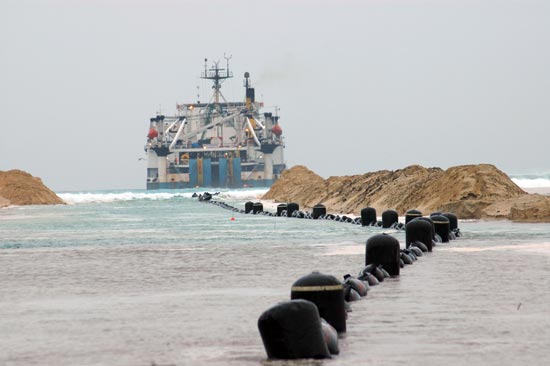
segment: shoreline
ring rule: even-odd
[[[537,194],[546,195],[550,195],[550,187],[541,187],[531,188],[527,188],[519,187],[521,188],[526,192],[530,194]]]

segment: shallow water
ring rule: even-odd
[[[231,212],[190,199],[188,193],[177,196],[89,202],[63,206],[11,208],[0,210],[0,365],[152,365],[318,365],[397,364],[496,365],[542,365],[550,356],[550,225],[501,222],[459,222],[465,237],[439,247],[403,270],[399,278],[387,280],[372,289],[364,300],[352,304],[347,333],[340,340],[341,355],[325,361],[267,361],[256,323],[260,314],[272,305],[289,298],[291,283],[315,269],[332,275],[356,274],[363,264],[365,239],[381,230],[340,223],[244,215],[236,215],[233,222]],[[224,198],[237,205],[259,193],[253,191],[238,195],[226,194]],[[404,233],[394,233],[403,245]]]

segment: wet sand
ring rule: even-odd
[[[529,193],[534,194],[550,195],[550,187],[539,187],[537,188],[523,188],[523,190]]]

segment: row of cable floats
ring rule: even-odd
[[[239,209],[228,204],[222,201],[213,200],[213,196],[219,195],[219,192],[213,193],[206,192],[202,194],[194,193],[192,197],[196,198],[200,201],[210,203],[232,211],[247,214],[319,220],[326,220],[357,225],[399,230],[404,230],[407,223],[412,220],[417,218],[431,223],[434,228],[433,241],[446,243],[460,236],[460,231],[458,227],[458,219],[456,215],[452,213],[432,212],[429,217],[423,217],[419,210],[413,209],[406,212],[405,217],[405,223],[399,222],[398,216],[398,212],[394,210],[386,210],[382,212],[381,220],[377,220],[377,212],[375,208],[371,207],[365,207],[360,212],[360,217],[351,217],[344,215],[327,214],[326,206],[322,204],[318,204],[313,207],[311,212],[307,211],[301,211],[298,203],[282,203],[277,205],[276,213],[265,211],[261,202],[246,202],[243,209]]]
[[[457,216],[451,213],[435,212],[425,218],[419,210],[407,210],[404,224],[398,222],[397,211],[389,210],[383,212],[381,221],[377,221],[376,210],[370,206],[361,210],[361,217],[356,218],[327,214],[325,206],[320,204],[313,207],[312,212],[301,212],[297,203],[279,204],[275,214],[264,211],[262,203],[247,202],[243,211],[220,201],[212,200],[212,195],[208,193],[195,196],[201,201],[208,202],[233,211],[250,214],[339,221],[365,226],[372,226],[405,230],[406,249],[401,249],[398,239],[386,233],[372,236],[366,241],[365,254],[365,265],[356,277],[346,274],[343,282],[330,275],[314,272],[297,280],[291,287],[290,301],[281,302],[263,312],[258,320],[258,327],[267,355],[269,359],[324,359],[339,354],[338,334],[346,332],[348,313],[351,309],[350,303],[366,296],[372,286],[376,286],[386,278],[399,276],[401,268],[413,263],[426,252],[431,252],[438,242],[446,243],[460,235]]]

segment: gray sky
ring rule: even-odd
[[[492,163],[508,173],[550,171],[550,1],[385,0],[357,1],[139,1],[124,0],[82,1],[58,0],[47,1],[1,0],[0,13],[0,170],[19,168],[41,177],[54,190],[75,190],[144,187],[146,170],[143,148],[149,120],[160,107],[166,115],[174,112],[176,102],[195,101],[198,86],[203,86],[201,100],[209,90],[199,78],[204,58],[223,59],[224,52],[234,55],[231,63],[235,76],[221,91],[231,98],[242,98],[242,73],[249,70],[258,96],[268,106],[279,105],[287,145],[286,158],[289,165],[304,164],[322,176],[354,174],[383,169],[398,169],[411,164],[446,167],[459,164]]]

